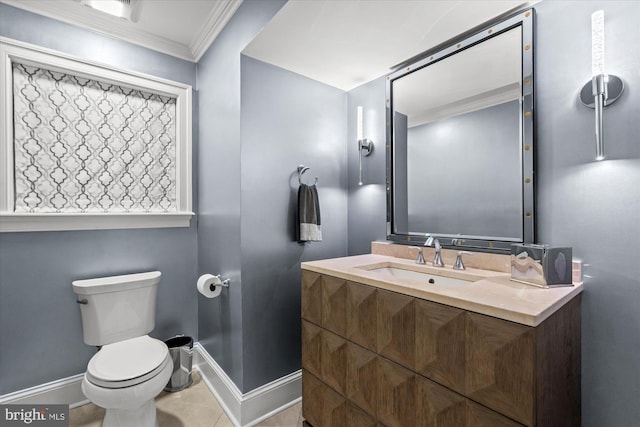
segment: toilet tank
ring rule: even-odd
[[[157,287],[162,273],[158,271],[150,272],[72,281],[73,290],[77,297],[81,311],[84,340],[87,345],[101,346],[147,334],[154,329],[155,321]]]

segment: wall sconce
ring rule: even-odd
[[[603,126],[603,109],[617,100],[621,95],[624,89],[624,82],[617,76],[605,73],[604,60],[604,12],[600,10],[592,13],[592,81],[585,84],[580,93],[580,100],[585,107],[595,108],[595,127],[596,149],[596,160],[602,160],[605,158],[604,149]]]
[[[363,107],[358,105],[357,110],[357,139],[359,155],[359,180],[358,185],[363,185],[362,178],[362,159],[364,153],[364,156],[369,156],[373,150],[373,142],[369,139],[363,137]]]

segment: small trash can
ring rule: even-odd
[[[176,336],[165,341],[173,362],[173,371],[170,379],[164,390],[170,392],[174,392],[182,390],[192,384],[192,362],[193,340],[190,336]]]

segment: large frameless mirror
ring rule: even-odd
[[[487,27],[436,52],[431,53],[389,75],[387,79],[387,137],[388,239],[408,243],[423,242],[427,233],[438,237],[443,245],[485,251],[508,252],[512,243],[534,242],[533,142],[533,10],[528,10]]]

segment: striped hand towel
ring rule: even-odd
[[[298,240],[302,242],[307,241],[322,241],[321,222],[318,194],[316,185],[311,185],[301,184],[298,191]]]

